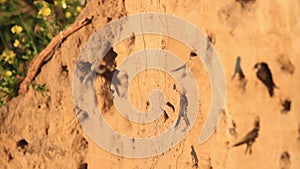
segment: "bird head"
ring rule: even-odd
[[[257,72],[257,71],[261,69],[261,63],[256,63],[253,69]]]

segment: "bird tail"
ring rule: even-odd
[[[274,92],[273,87],[268,87],[268,91],[271,98],[272,97],[274,96]]]
[[[245,143],[245,141],[240,141],[242,142],[239,142],[233,145],[232,147],[235,147],[241,145]]]

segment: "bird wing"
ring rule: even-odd
[[[262,63],[261,65],[261,69],[257,72],[257,77],[268,87],[274,87],[275,85],[273,81],[272,74],[267,64]]]
[[[249,132],[241,141],[233,145],[234,146],[238,146],[252,141],[253,142],[258,135],[258,129],[255,128]]]
[[[257,72],[257,76],[265,85],[268,89],[268,91],[271,97],[274,95],[273,89],[277,86],[274,84],[271,72],[267,64],[263,63],[261,65],[261,69]]]

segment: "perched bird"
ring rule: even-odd
[[[254,125],[254,128],[239,142],[233,145],[233,147],[235,147],[243,144],[247,144],[247,149],[246,147],[245,153],[247,153],[249,149],[249,154],[252,154],[252,144],[256,141],[254,140],[258,137],[259,127],[259,117],[256,117]]]
[[[268,66],[265,62],[260,62],[262,63],[256,63],[254,67],[254,68],[256,72],[256,76],[257,74],[258,79],[260,79],[268,89],[269,95],[272,97],[274,94],[274,87],[276,87],[276,86],[273,80],[271,71],[270,70]]]
[[[245,76],[243,72],[240,63],[241,65],[241,59],[239,55],[236,60],[235,70],[233,75],[231,79],[232,81],[236,75],[237,73],[239,76],[239,80],[241,80],[245,78]]]

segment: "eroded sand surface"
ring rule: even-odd
[[[214,1],[186,0],[179,1],[163,0],[139,1],[135,0],[119,1],[112,0],[103,2],[99,1],[88,1],[87,6],[77,20],[94,15],[93,23],[83,28],[68,38],[55,53],[52,59],[43,66],[41,71],[35,79],[35,83],[41,84],[45,83],[49,90],[44,97],[31,88],[26,95],[16,97],[5,106],[0,108],[0,168],[77,168],[81,167],[96,168],[154,168],[167,169],[196,168],[191,146],[193,146],[199,160],[198,167],[206,169],[231,169],[236,168],[251,169],[255,168],[268,169],[300,169],[300,103],[300,96],[298,92],[300,88],[300,71],[298,67],[300,63],[300,2],[295,0],[282,1],[278,0],[257,0],[241,4],[232,0]],[[199,144],[199,136],[211,104],[211,88],[208,74],[201,60],[195,57],[190,58],[191,50],[177,40],[161,35],[151,35],[137,36],[133,39],[129,39],[114,46],[117,66],[121,64],[127,56],[137,51],[149,48],[158,48],[170,51],[184,61],[193,73],[197,83],[200,96],[198,117],[189,134],[177,145],[168,151],[155,157],[136,159],[122,157],[114,155],[97,146],[82,129],[74,111],[72,95],[72,79],[76,60],[89,37],[111,20],[115,20],[122,16],[142,12],[158,12],[178,16],[190,22],[210,37],[223,65],[226,81],[226,103],[222,118],[215,132],[205,144]],[[165,108],[168,118],[163,115],[152,123],[143,125],[130,122],[119,114],[113,103],[108,85],[103,76],[97,76],[95,83],[99,107],[108,123],[117,131],[126,135],[136,137],[150,137],[166,131],[177,119],[180,106],[180,90],[173,87],[179,85],[172,77],[162,71],[152,70],[140,72],[129,85],[129,97],[133,106],[138,110],[143,111],[147,110],[149,92],[154,89],[159,89],[164,92],[166,99],[174,105],[175,112],[169,107]],[[266,62],[270,66],[276,86],[274,97],[270,97],[266,88],[257,78],[253,67],[258,62]],[[260,117],[260,128],[259,135],[252,147],[252,155],[245,154],[246,145],[231,147],[242,138],[252,129],[256,115]],[[237,56],[241,56],[241,65],[246,78],[246,86],[235,77],[232,81]],[[291,109],[287,112],[282,112],[282,102],[287,99],[291,100]],[[108,70],[113,69],[114,65],[107,61]]]

